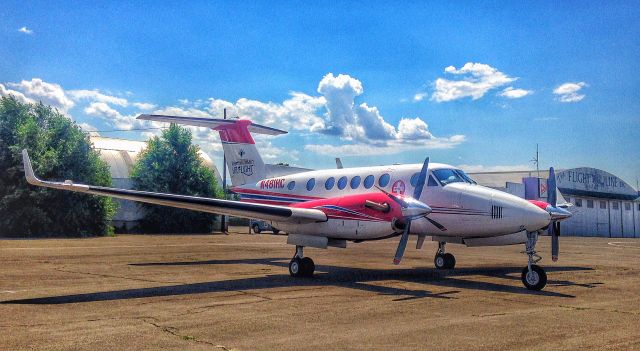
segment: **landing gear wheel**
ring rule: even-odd
[[[436,269],[446,269],[447,267],[447,260],[445,259],[445,255],[441,254],[436,254],[436,255],[434,259],[434,264]]]
[[[452,269],[455,267],[456,261],[454,255],[453,255],[450,253],[445,253],[444,256],[445,264],[445,268],[448,269]]]
[[[294,277],[298,277],[302,276],[303,272],[302,259],[298,258],[299,257],[295,257],[290,261],[289,266],[289,271],[291,276]]]
[[[312,259],[308,257],[301,258],[302,276],[307,277],[312,277],[315,269],[315,265]]]
[[[280,231],[281,230],[276,229],[272,229],[274,230],[272,231],[274,235],[278,235]]]
[[[527,266],[523,269],[521,278],[523,283],[527,289],[532,290],[540,291],[546,286],[547,280],[547,276],[543,268],[536,265],[531,265],[531,270],[530,272]]]
[[[253,227],[252,227],[255,234],[259,234],[261,232],[260,228],[258,224],[254,224]]]

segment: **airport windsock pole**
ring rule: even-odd
[[[223,199],[227,200],[226,199],[226,172],[227,174],[226,167],[226,156],[223,151],[223,185],[222,183],[223,191]],[[225,234],[228,234],[226,230],[226,217],[225,215],[221,215],[221,232]],[[226,119],[227,117],[227,111],[225,107],[223,110],[223,118]]]

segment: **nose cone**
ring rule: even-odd
[[[430,214],[432,210],[429,206],[422,202],[411,198],[405,198],[404,201],[406,205],[402,210],[403,216],[410,217],[417,217]]]
[[[521,208],[525,229],[530,232],[534,231],[539,230],[547,226],[551,222],[551,217],[550,213],[542,209],[537,206],[526,201],[524,201]]]
[[[550,215],[552,220],[556,220],[559,221],[567,219],[572,216],[572,213],[565,209],[560,207],[556,207],[550,206],[547,209]]]

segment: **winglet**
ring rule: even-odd
[[[88,191],[90,187],[88,185],[80,184],[75,184],[70,180],[63,182],[44,181],[37,178],[34,172],[30,158],[26,149],[22,149],[22,153],[24,169],[26,179],[29,184],[42,187],[61,189],[73,191],[84,192]]]
[[[25,175],[26,179],[29,184],[36,185],[41,185],[42,181],[37,178],[34,173],[30,158],[26,149],[22,149],[22,155]]]

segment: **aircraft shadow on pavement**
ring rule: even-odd
[[[193,283],[144,288],[127,289],[110,291],[2,301],[1,304],[60,304],[114,300],[207,293],[289,287],[336,286],[372,292],[380,294],[398,296],[394,301],[422,298],[437,298],[450,299],[461,290],[453,290],[436,293],[423,289],[412,289],[367,283],[381,281],[396,281],[461,289],[468,289],[555,297],[572,298],[576,296],[550,291],[530,291],[519,285],[509,285],[469,279],[463,277],[479,275],[519,281],[522,267],[497,267],[463,268],[441,271],[427,267],[395,269],[369,269],[324,265],[317,265],[314,278],[292,278],[287,274],[280,274],[211,282]],[[263,258],[261,259],[243,259],[176,262],[138,263],[129,266],[180,266],[203,265],[247,264],[270,265],[287,269],[289,258]],[[549,279],[548,286],[576,286],[592,288],[601,283],[582,284],[564,280],[558,281]],[[592,268],[568,267],[546,267],[549,272],[592,270]]]

